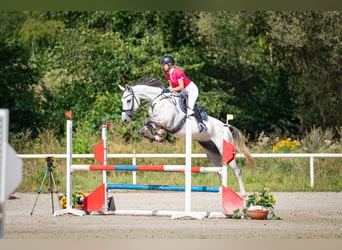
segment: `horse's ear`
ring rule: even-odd
[[[124,87],[119,84],[120,85],[118,85],[121,91],[125,91],[125,87]]]

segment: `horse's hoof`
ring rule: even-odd
[[[155,136],[155,138],[154,139],[158,142],[163,142],[165,138],[166,137]]]
[[[163,129],[159,129],[157,134],[161,137],[165,137],[166,135],[166,131]]]
[[[144,125],[144,127],[142,127],[139,129],[139,133],[142,135],[146,134],[147,129]]]

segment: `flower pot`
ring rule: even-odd
[[[267,218],[269,211],[270,210],[247,210],[247,213],[250,218],[256,220],[265,220]]]
[[[80,210],[84,210],[84,205],[83,204],[81,205],[76,205],[72,206],[72,208]]]

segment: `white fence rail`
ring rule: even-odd
[[[309,158],[310,174],[310,185],[313,189],[314,185],[314,158],[342,158],[342,153],[255,153],[251,155],[255,158]],[[141,158],[181,158],[185,159],[185,154],[147,154],[139,153],[141,154],[133,153],[131,154],[108,154],[107,157],[110,158],[131,158],[134,165],[135,165],[136,159]],[[59,158],[62,159],[66,159],[67,155],[65,154],[18,154],[19,157],[23,159],[41,159],[49,157]],[[73,154],[73,159],[94,159],[94,154]],[[206,154],[192,154],[192,158],[206,158]],[[237,158],[243,158],[243,155],[237,154]]]

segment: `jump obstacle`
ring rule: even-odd
[[[186,124],[186,152],[185,165],[107,165],[107,132],[108,124],[102,126],[102,140],[94,149],[95,158],[103,165],[72,165],[72,120],[67,120],[67,172],[66,184],[67,207],[54,213],[55,216],[65,214],[86,215],[85,211],[79,210],[73,209],[71,205],[72,191],[72,172],[78,170],[103,171],[103,184],[92,193],[85,198],[85,210],[88,211],[101,211],[104,213],[123,215],[156,215],[171,216],[172,219],[184,217],[190,217],[200,219],[207,217],[226,217],[222,212],[195,212],[191,211],[191,192],[220,192],[222,189],[227,190],[227,164],[235,158],[235,148],[229,143],[224,139],[228,136],[227,132],[228,126],[226,123],[224,131],[223,138],[224,147],[229,144],[229,157],[226,153],[225,161],[222,167],[191,167],[191,144],[192,140],[191,136],[191,117],[188,117]],[[108,201],[108,189],[143,190],[166,191],[180,191],[185,192],[185,211],[138,210],[119,210],[109,211],[108,205],[106,201]],[[107,184],[107,171],[131,171],[135,172],[142,171],[167,172],[185,172],[185,186],[157,185],[127,184]],[[222,177],[222,187],[196,186],[191,185],[191,172],[202,173],[221,173]],[[230,190],[237,199],[241,199],[234,191]],[[229,119],[232,119],[232,116],[227,116],[227,124]],[[222,192],[222,200],[224,198]]]

